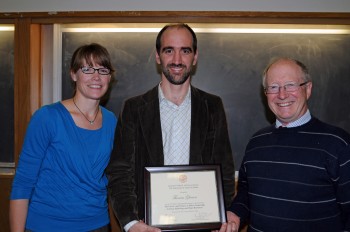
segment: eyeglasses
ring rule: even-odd
[[[94,74],[96,70],[98,73],[98,74],[102,75],[106,75],[110,74],[110,69],[106,68],[101,68],[85,67],[81,67],[81,71],[85,74]]]
[[[290,83],[283,86],[275,85],[268,86],[264,89],[266,94],[275,94],[279,93],[281,88],[282,88],[287,92],[293,92],[298,90],[299,88],[300,87],[308,83],[308,81],[300,84],[294,83]]]

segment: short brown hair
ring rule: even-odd
[[[86,61],[91,67],[93,62],[94,62],[106,68],[110,69],[112,75],[115,71],[111,63],[110,55],[109,54],[106,48],[96,43],[92,43],[90,44],[81,46],[75,50],[72,57],[70,66],[70,70],[75,73],[83,66],[83,62]]]

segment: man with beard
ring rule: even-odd
[[[198,56],[196,35],[187,24],[171,24],[165,26],[159,33],[156,40],[156,60],[162,69],[161,82],[157,86],[144,94],[127,100],[120,114],[116,131],[114,149],[111,156],[110,162],[106,170],[109,181],[108,189],[113,210],[120,224],[125,231],[160,231],[159,228],[152,227],[144,223],[144,167],[152,166],[185,165],[200,165],[217,164],[221,165],[225,203],[226,207],[230,206],[234,193],[234,165],[223,104],[220,98],[191,86],[191,75],[193,66],[196,65]],[[222,225],[221,231],[237,231],[234,222],[229,222]]]

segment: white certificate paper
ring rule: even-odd
[[[150,224],[157,227],[166,226],[187,225],[185,224],[198,225],[216,223],[220,225],[223,219],[222,210],[222,196],[221,188],[218,189],[218,180],[217,169],[209,169],[207,165],[205,170],[203,166],[188,167],[187,170],[182,170],[182,166],[177,166],[179,170],[175,167],[168,169],[161,168],[160,171],[150,172],[148,178],[147,196],[148,210],[146,210]]]
[[[151,198],[152,215],[153,223],[161,225],[164,224],[178,224],[212,222],[220,221],[216,198],[217,199],[215,172],[213,171],[199,171],[197,172],[185,172],[163,173],[155,173],[151,174],[151,187],[154,191]]]

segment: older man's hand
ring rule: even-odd
[[[223,223],[220,229],[221,230],[217,230],[211,232],[238,232],[240,224],[240,218],[235,214],[230,211],[228,211],[226,212],[227,218],[227,223]]]

